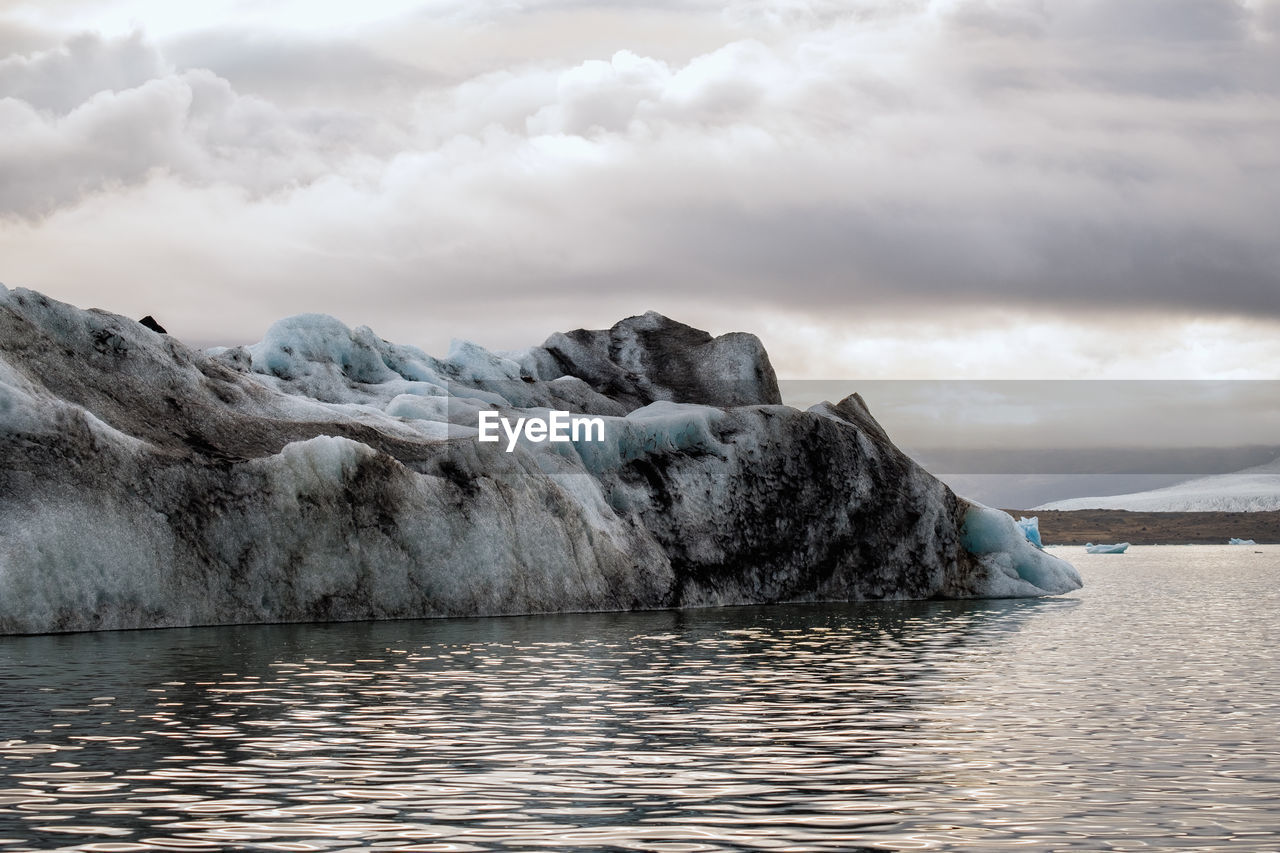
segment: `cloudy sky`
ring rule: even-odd
[[[602,326],[651,308],[716,332],[743,329],[761,334],[782,376],[801,378],[1280,378],[1280,0],[603,0],[282,2],[116,3],[99,0],[0,1],[0,282],[135,316],[154,314],[176,335],[198,345],[251,342],[283,315],[319,310],[437,353],[455,336],[503,349],[538,342],[555,329]]]

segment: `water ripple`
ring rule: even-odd
[[[655,613],[181,630],[0,639],[0,849],[155,850],[245,849],[317,851],[370,846],[391,850],[603,849],[652,851],[1037,849],[1280,850],[1280,701],[1275,626],[1280,549],[1189,548],[1136,548],[1121,558],[1071,553],[1090,585],[1072,598],[1039,601],[797,606]]]

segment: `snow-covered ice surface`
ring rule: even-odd
[[[1117,509],[1135,511],[1184,512],[1247,512],[1280,510],[1280,458],[1268,463],[1231,473],[1201,477],[1159,489],[1129,494],[1069,499],[1045,504],[1034,509],[1041,510]]]
[[[0,288],[0,633],[213,624],[630,609],[807,600],[1044,595],[1079,587],[1072,567],[1034,548],[1009,516],[962,501],[897,449],[857,395],[802,412],[782,405],[768,357],[755,337],[736,332],[716,338],[653,313],[624,320],[608,330],[555,333],[543,346],[502,354],[459,341],[442,360],[318,314],[280,320],[257,346],[197,351],[124,317],[65,305],[33,292]],[[491,408],[512,419],[559,410],[604,418],[605,440],[519,444],[514,453],[476,439],[478,411]]]

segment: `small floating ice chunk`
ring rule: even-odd
[[[1123,554],[1131,544],[1127,542],[1112,544],[1100,544],[1086,543],[1086,552],[1092,554]]]
[[[1252,539],[1233,538],[1235,537],[1229,539],[1228,545],[1256,545],[1257,543]]]

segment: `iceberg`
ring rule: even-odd
[[[31,291],[0,288],[0,634],[264,622],[379,619],[638,609],[798,601],[1032,596],[1070,592],[1081,584],[1072,566],[1036,549],[1010,516],[960,498],[895,447],[858,395],[803,411],[783,405],[769,358],[755,336],[736,332],[717,337],[653,313],[624,319],[607,330],[561,332],[524,351],[497,353],[460,341],[441,359],[318,314],[278,321],[255,346],[196,350],[149,325],[103,311],[78,309]],[[604,434],[567,442],[518,441],[512,449],[478,440],[479,412],[495,412],[514,421],[555,411],[599,417]]]
[[[1100,544],[1086,543],[1086,552],[1090,554],[1123,554],[1131,544],[1127,542],[1115,544]]]
[[[1228,542],[1229,545],[1256,545],[1255,540],[1251,539],[1230,538]]]

